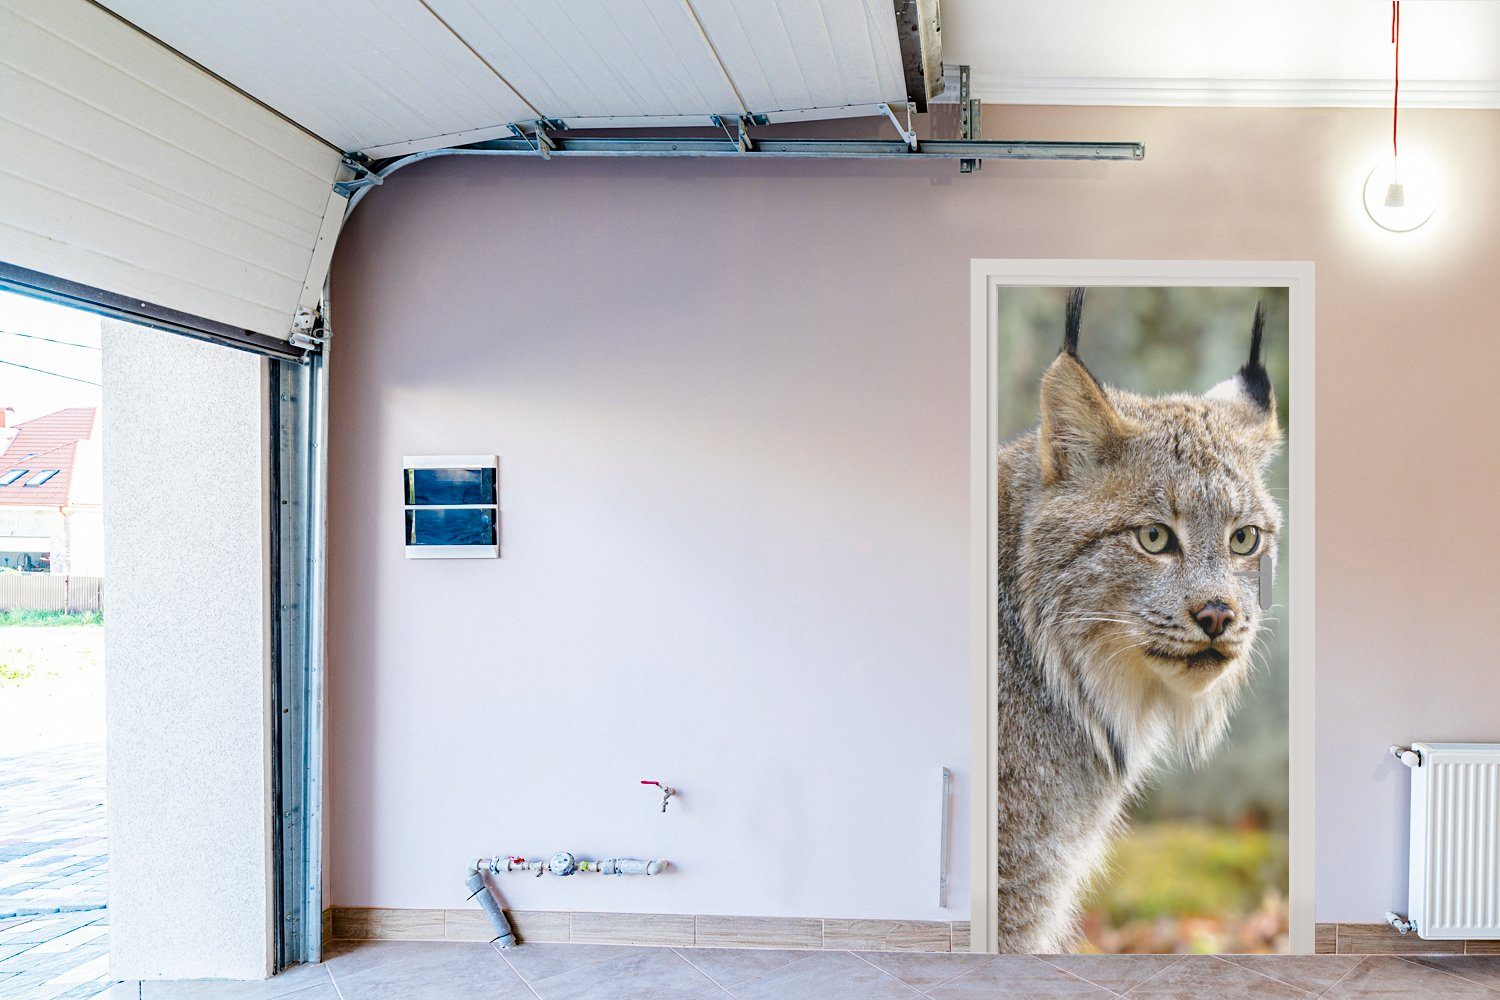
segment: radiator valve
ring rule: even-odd
[[[1422,759],[1420,751],[1410,748],[1393,745],[1388,748],[1388,752],[1406,766],[1410,768],[1415,768],[1421,765]]]

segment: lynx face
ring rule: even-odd
[[[1254,570],[1264,554],[1275,560],[1281,523],[1279,508],[1263,482],[1263,472],[1281,444],[1275,404],[1259,354],[1263,315],[1257,310],[1250,363],[1205,396],[1144,397],[1098,383],[1076,356],[1079,297],[1070,303],[1069,339],[1043,379],[1041,428],[1037,440],[1042,480],[1019,541],[1026,614],[1041,643],[1048,681],[1098,723],[1096,736],[1121,768],[1139,745],[1173,739],[1190,758],[1209,750],[1222,734],[1235,696],[1249,673],[1252,647],[1262,621],[1254,578],[1239,575]]]

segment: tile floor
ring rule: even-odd
[[[706,998],[753,1000],[848,1000],[928,997],[940,1000],[983,1000],[987,998],[1142,998],[1146,1000],[1276,1000],[1402,998],[1429,1000],[1500,1000],[1500,957],[1268,956],[1031,956],[629,947],[534,943],[502,952],[487,944],[455,942],[335,941],[324,964],[298,966],[267,982],[148,982],[114,986],[106,1000],[398,1000],[633,1000],[690,1000]]]
[[[0,757],[0,1000],[79,1000],[99,994],[111,985],[107,975],[108,935],[104,790],[104,747],[100,744],[84,744]]]

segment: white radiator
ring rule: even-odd
[[[1418,759],[1402,756],[1412,769],[1411,795],[1409,921],[1422,939],[1500,939],[1500,744],[1456,743],[1414,743],[1411,748]]]

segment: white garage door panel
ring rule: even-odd
[[[697,12],[734,81],[753,111],[839,107],[905,100],[905,84],[892,7],[888,0],[781,0],[777,4],[739,0],[693,0]]]
[[[573,127],[703,125],[712,114],[761,113],[816,117],[869,113],[873,104],[906,99],[894,10],[890,0],[254,0],[102,0],[109,8],[342,149],[364,151],[377,158],[507,134],[506,125],[542,117],[564,119]],[[715,47],[734,83],[725,78]]]
[[[32,134],[6,158],[0,188],[16,194],[6,198],[5,225],[21,233],[49,233],[60,221],[98,225],[131,233],[128,254],[114,263],[134,275],[131,294],[151,303],[167,304],[176,291],[170,275],[209,268],[217,275],[233,275],[233,289],[220,288],[223,295],[253,309],[280,296],[290,280],[300,284],[305,274],[290,270],[290,263],[297,260],[296,245],[240,224],[209,207],[191,204],[182,196],[143,178],[136,187],[109,170],[96,170],[92,158]],[[44,267],[4,258],[30,268],[77,281],[70,268],[88,263],[74,255],[79,245],[48,237],[57,252],[49,255]],[[62,201],[72,204],[68,220],[59,220],[52,214]],[[248,260],[225,249],[238,243]],[[290,307],[277,321],[286,327],[291,314]],[[249,243],[279,244],[278,248],[250,247]],[[116,206],[129,206],[137,215],[126,215]]]
[[[418,136],[439,135],[536,116],[415,0],[314,0],[109,0],[108,7],[344,150],[356,150]]]
[[[0,0],[0,189],[0,261],[276,337],[286,338],[338,163],[338,153],[85,0]]]
[[[428,0],[447,22],[504,74],[522,95],[552,118],[702,115],[708,109],[735,113],[739,106],[681,0],[573,0],[568,4],[536,3],[494,3],[483,0]]]
[[[247,224],[241,237],[245,249],[273,255],[294,252],[308,226],[318,224],[306,195],[327,191],[324,180],[301,172],[259,148],[248,162],[233,167],[257,196],[237,198],[238,206],[224,206],[211,194],[221,186],[225,165],[212,163],[126,120],[102,115],[93,120],[84,145],[75,144],[68,121],[77,114],[76,98],[27,76],[2,69],[6,99],[29,108],[28,122],[7,121],[22,140],[8,147],[0,170],[86,202],[106,206],[113,212],[129,211],[143,224],[179,233],[191,241],[235,239],[229,228],[236,220]],[[153,165],[152,176],[142,176],[113,169],[119,162],[119,151],[137,144]],[[284,196],[282,191],[306,188],[302,205]],[[133,113],[147,128],[153,115]],[[281,191],[268,187],[266,180],[283,185]]]

